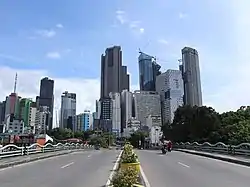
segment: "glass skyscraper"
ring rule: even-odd
[[[142,91],[155,91],[156,89],[155,85],[156,77],[157,76],[161,74],[160,70],[161,66],[155,62],[155,58],[154,57],[144,53],[140,52],[140,54],[138,58],[139,64],[139,71],[140,89]]]

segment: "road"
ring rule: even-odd
[[[61,156],[38,161],[33,162],[21,165],[11,168],[4,169],[0,170],[0,186],[3,187],[29,187],[33,186],[40,187],[81,187],[85,186],[92,187],[101,187],[105,185],[108,178],[115,162],[120,151],[112,150],[91,150],[93,151],[77,152]]]
[[[185,153],[179,152],[172,152],[167,155],[160,154],[160,150],[157,151],[141,150],[137,151],[141,164],[142,168],[151,187],[183,187],[181,186],[190,187],[211,187],[218,186],[233,187],[237,186],[244,187],[249,187],[250,177],[250,167],[235,164],[218,160],[208,158]]]

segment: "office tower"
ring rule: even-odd
[[[83,114],[83,131],[85,131],[90,130],[90,126],[91,122],[92,118],[91,120],[92,116],[89,110],[85,110]]]
[[[39,108],[41,106],[47,106],[49,109],[50,114],[49,115],[49,119],[48,129],[50,129],[51,130],[53,126],[53,116],[54,98],[54,80],[52,80],[47,77],[41,79],[40,86],[40,96],[38,96],[36,101],[37,103],[37,107]]]
[[[45,134],[47,130],[48,126],[50,122],[49,120],[50,116],[50,114],[49,107],[47,106],[39,106],[41,107],[37,108],[36,112],[35,121],[35,134]]]
[[[129,91],[129,75],[127,75],[127,70],[126,66],[122,66],[122,54],[121,47],[119,46],[113,46],[115,47],[107,48],[105,52],[105,53],[106,54],[101,56],[101,97],[99,98],[108,98],[110,92],[114,92],[119,93],[124,89],[128,89]]]
[[[197,50],[189,47],[186,47],[182,49],[182,64],[180,67],[181,72],[182,70],[182,74],[184,82],[184,103],[185,105],[198,106],[202,106],[202,100],[201,83],[200,76],[199,59]]]
[[[140,54],[138,58],[139,66],[139,72],[140,90],[143,91],[155,91],[155,86],[156,76],[160,75],[161,74],[160,70],[161,66],[155,62],[155,57],[149,55],[142,52],[140,52]]]
[[[68,118],[76,115],[76,94],[74,93],[70,93],[66,91],[62,94],[61,99],[61,109],[60,124],[60,128],[67,128],[68,124]]]
[[[132,118],[132,108],[133,104],[132,106],[133,100],[133,93],[128,91],[129,90],[123,90],[121,94],[121,124],[122,122],[121,126],[121,130],[123,133],[123,129],[126,128],[127,128],[128,121]]]
[[[18,96],[17,93],[11,93],[10,95],[6,97],[6,101],[5,116],[6,117],[12,114],[14,114],[14,116],[18,118],[19,116],[19,102],[21,98],[21,97]]]
[[[120,136],[121,130],[121,100],[120,93],[110,93],[110,97],[112,101],[112,132],[118,136]]]
[[[19,118],[22,119],[23,119],[24,125],[26,127],[30,126],[29,125],[29,120],[30,108],[32,101],[32,100],[27,98],[23,98],[20,100],[19,109]]]
[[[135,91],[134,93],[135,111],[135,117],[140,121],[142,126],[146,125],[146,119],[149,115],[156,116],[161,116],[161,109],[160,100],[160,96],[157,92],[141,91]]]
[[[108,132],[112,131],[112,102],[111,98],[102,98],[101,100],[100,98],[101,108],[101,113],[100,120],[98,125],[98,129],[100,129],[106,131],[110,131]]]
[[[172,123],[172,122],[174,118],[174,113],[177,109],[178,107],[183,105],[183,99],[184,91],[183,84],[182,75],[181,71],[177,70],[170,70],[170,69],[163,73],[156,78],[156,91],[160,94],[161,98],[162,112],[162,119],[164,124],[168,122]]]
[[[6,101],[2,101],[4,102],[0,102],[0,124],[2,124],[3,123],[5,119],[5,115]],[[0,131],[1,133],[1,129]]]

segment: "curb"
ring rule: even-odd
[[[204,153],[197,152],[187,151],[189,150],[184,150],[176,149],[176,151],[178,151],[191,154],[195,155],[202,156],[215,159],[229,162],[242,165],[250,167],[250,162],[245,161],[241,160],[233,159],[234,158],[229,158],[218,156],[213,155]]]
[[[111,173],[110,172],[109,178],[106,183],[105,187],[110,187],[112,179],[113,179],[114,175],[117,170],[119,166],[119,163],[121,159],[121,156],[123,152],[123,150],[122,150],[117,158],[117,159]]]
[[[26,163],[33,162],[39,160],[47,159],[48,158],[60,156],[68,154],[79,151],[84,151],[82,150],[72,150],[72,151],[60,153],[51,155],[46,155],[33,158],[28,158],[23,160],[11,162],[9,163],[7,163],[0,165],[0,169],[11,167],[18,165],[20,165]]]

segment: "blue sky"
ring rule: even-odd
[[[131,85],[138,85],[138,48],[156,57],[164,70],[178,67],[177,60],[181,57],[180,50],[185,46],[195,47],[200,55],[202,85],[204,102],[222,110],[234,108],[238,105],[244,104],[245,100],[233,103],[225,107],[218,103],[228,90],[233,87],[231,83],[232,72],[243,63],[239,62],[240,56],[243,60],[244,55],[235,52],[242,44],[241,32],[248,23],[243,26],[238,13],[244,11],[247,15],[247,9],[242,9],[250,3],[243,0],[237,4],[232,0],[201,0],[125,0],[94,1],[86,0],[45,0],[41,1],[23,0],[6,0],[0,2],[0,67],[29,72],[41,70],[50,76],[60,79],[99,80],[100,74],[100,55],[104,52],[106,47],[114,45],[121,45],[123,52],[123,62],[127,67],[132,76]]]

